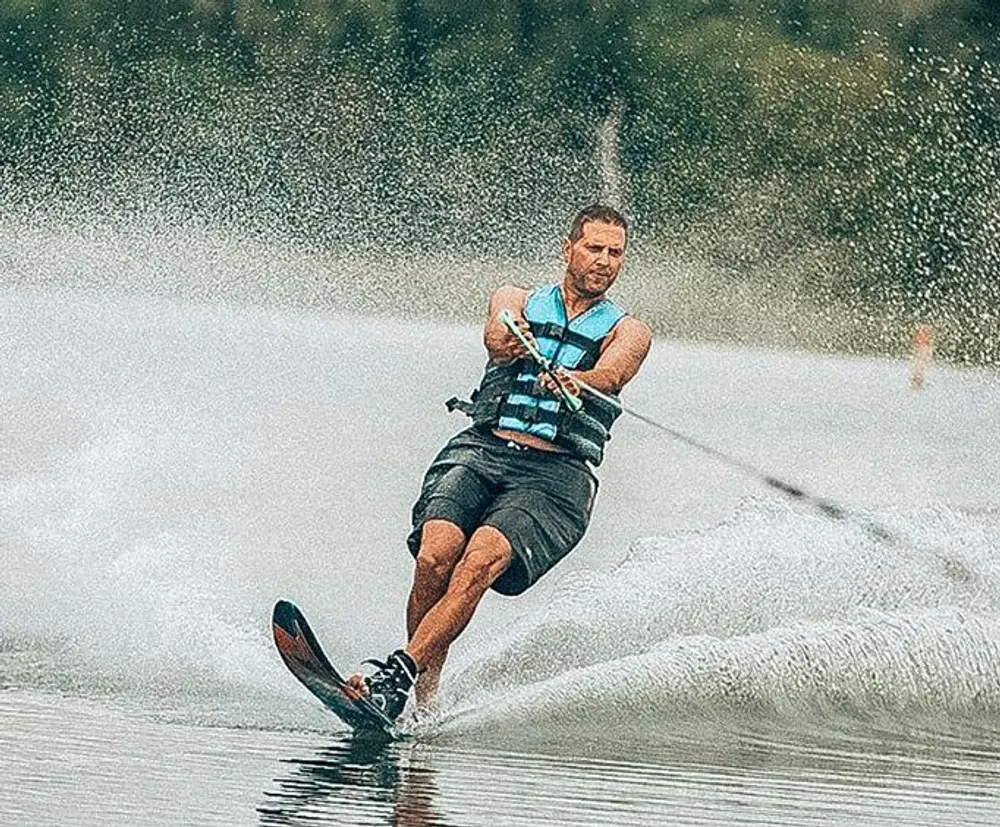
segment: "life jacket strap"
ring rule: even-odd
[[[457,410],[469,416],[473,416],[474,404],[472,400],[463,400],[456,396],[454,396],[444,402],[449,413],[453,412]]]

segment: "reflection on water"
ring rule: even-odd
[[[828,733],[731,732],[721,744],[711,733],[675,739],[670,746],[618,741],[618,751],[587,750],[583,742],[556,752],[514,752],[480,742],[474,747],[443,744],[440,739],[379,745],[343,738],[305,758],[285,759],[287,770],[276,778],[257,809],[261,825],[393,825],[397,827],[536,825],[655,825],[670,824],[731,826],[735,819],[746,825],[893,825],[954,824],[994,826],[1000,817],[1000,759],[995,733],[981,729],[986,742],[975,748],[973,731],[961,728],[951,734],[886,732],[884,741],[875,733]]]
[[[421,748],[419,744],[386,743],[345,737],[307,759],[286,759],[289,771],[274,780],[278,790],[265,792],[265,801],[258,808],[261,825],[332,824],[390,824],[399,827],[431,827],[448,824],[432,807],[435,791],[432,771],[420,763]]]
[[[456,735],[442,729],[430,738],[380,746],[306,730],[236,728],[152,721],[147,710],[122,710],[113,699],[88,700],[8,689],[0,695],[0,823],[33,827],[173,827],[177,825],[285,827],[312,825],[392,825],[396,827],[584,827],[629,826],[748,827],[859,827],[996,827],[1000,822],[1000,729],[991,720],[940,721],[932,728],[909,719],[852,726],[780,727],[733,721],[683,728],[676,724],[619,738],[608,727],[552,740],[541,729]]]

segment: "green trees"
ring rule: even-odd
[[[624,200],[643,236],[689,247],[733,278],[743,278],[819,248],[837,250],[837,266],[807,275],[821,291],[903,306],[910,315],[928,317],[944,304],[995,322],[997,246],[986,230],[998,222],[1000,16],[988,0],[864,2],[857,0],[676,0],[504,0],[491,4],[428,0],[11,0],[0,7],[0,198],[9,205],[61,200],[94,209],[157,210],[241,225],[323,246],[339,244],[343,219],[359,220],[366,228],[360,243],[383,249],[411,244],[477,250],[484,246],[529,258],[541,253],[574,205],[597,195],[608,172],[596,157],[599,125],[615,130]],[[512,251],[503,227],[530,227]]]

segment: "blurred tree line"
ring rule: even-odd
[[[997,361],[1000,245],[1000,6],[990,0],[500,0],[491,4],[423,0],[2,0],[0,18],[0,203],[31,210],[42,200],[102,210],[162,210],[227,222],[331,247],[493,249],[531,257],[550,245],[572,207],[599,194],[610,172],[595,161],[600,125],[614,132],[625,205],[643,236],[693,251],[736,279],[781,271],[780,262],[813,261],[798,278],[833,296],[856,296],[931,322],[943,306],[961,315],[967,335],[956,355],[976,361]]]

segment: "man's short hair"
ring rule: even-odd
[[[606,205],[597,203],[585,207],[579,211],[572,223],[568,238],[572,242],[579,240],[583,234],[583,229],[585,224],[592,221],[598,221],[623,228],[627,239],[628,231],[628,225],[624,216],[614,208]]]

